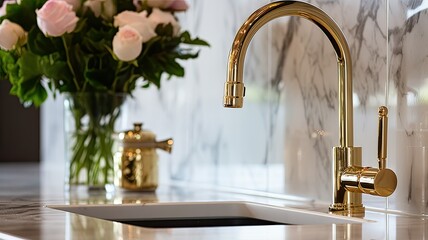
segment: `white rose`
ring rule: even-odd
[[[139,13],[131,11],[124,11],[114,17],[114,26],[117,27],[129,26],[132,27],[137,30],[142,37],[143,38],[143,42],[147,42],[148,41],[152,38],[156,36],[156,34],[153,27],[152,26],[151,22],[148,20],[147,16],[147,12],[145,11]]]
[[[19,25],[15,23],[8,21],[10,20],[4,19],[0,25],[0,48],[4,50],[10,50],[14,49],[17,45],[21,45],[25,44],[26,40],[26,35],[27,35],[23,28]]]
[[[143,39],[140,35],[137,30],[132,27],[126,25],[121,27],[113,39],[113,51],[120,60],[125,61],[131,61],[136,59],[140,54],[142,50]]]
[[[157,8],[153,8],[152,12],[148,18],[150,22],[151,22],[154,29],[160,24],[162,24],[166,25],[170,23],[172,25],[173,29],[173,35],[176,36],[179,34],[180,30],[180,25],[172,13],[168,12],[165,12]]]
[[[109,20],[116,14],[117,10],[115,4],[112,0],[88,0],[84,2],[84,6],[92,11],[96,17],[100,17],[106,20]]]

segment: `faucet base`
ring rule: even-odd
[[[358,205],[353,204],[349,204],[335,203],[336,204],[331,204],[329,208],[329,212],[333,214],[344,216],[359,217],[364,217],[365,215],[365,207],[361,204],[356,204]]]

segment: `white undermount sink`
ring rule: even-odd
[[[92,217],[146,227],[179,227],[224,226],[257,225],[265,225],[278,224],[291,225],[314,224],[336,224],[359,223],[366,223],[371,221],[363,219],[348,217],[291,208],[274,206],[248,202],[223,201],[219,202],[180,202],[158,203],[132,204],[75,205],[50,205],[46,207],[50,208]]]

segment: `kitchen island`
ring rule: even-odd
[[[83,191],[65,192],[63,186],[63,180],[59,168],[47,167],[42,164],[0,164],[0,239],[143,239],[147,240],[154,239],[252,239],[422,239],[428,236],[428,229],[427,222],[423,217],[388,213],[367,209],[365,219],[373,221],[367,223],[345,224],[289,225],[277,225],[177,228],[151,228],[139,227],[66,212],[49,208],[45,205],[78,204],[134,204],[160,202],[198,202],[221,201],[244,201],[306,209],[323,212],[327,211],[328,205],[307,200],[297,201],[216,190],[207,188],[183,186],[173,184],[161,185],[155,193],[151,193],[116,191],[111,193],[101,192],[88,193]]]

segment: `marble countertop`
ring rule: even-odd
[[[62,178],[58,179],[56,172],[34,164],[0,164],[0,239],[143,239],[147,240],[154,239],[290,239],[422,239],[428,236],[428,223],[423,217],[401,215],[367,210],[365,218],[375,222],[356,224],[284,225],[225,227],[181,228],[166,228],[162,229],[138,227],[60,211],[44,207],[50,204],[116,204],[158,202],[215,201],[247,201],[279,206],[287,206],[324,212],[328,207],[308,201],[298,202],[289,201],[282,199],[272,198],[197,188],[170,186],[162,186],[154,193],[141,193],[119,192],[109,193],[101,192],[88,194],[87,192],[64,192]]]

